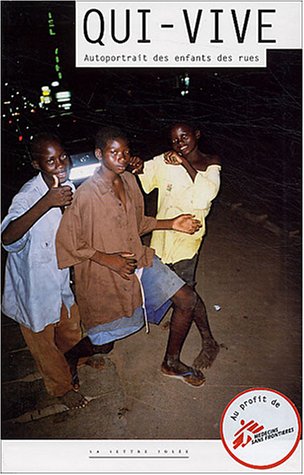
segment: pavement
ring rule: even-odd
[[[48,396],[18,327],[12,320],[2,316],[2,439],[220,439],[219,429],[221,416],[226,406],[238,393],[253,387],[266,387],[282,392],[301,410],[302,369],[301,306],[301,280],[300,243],[297,233],[289,235],[267,220],[266,215],[254,215],[243,209],[241,203],[228,203],[218,198],[208,218],[208,231],[201,254],[197,274],[197,290],[205,301],[213,334],[222,347],[212,367],[205,371],[206,384],[199,388],[192,388],[181,381],[163,376],[160,369],[168,335],[169,312],[159,326],[150,326],[150,333],[146,334],[144,329],[138,333],[116,343],[114,349],[105,359],[105,366],[101,371],[84,365],[79,370],[82,393],[91,400],[85,409],[69,411],[55,399]],[[190,365],[200,349],[200,338],[194,326],[190,331],[183,349],[182,359]],[[38,400],[42,409],[36,410]]]

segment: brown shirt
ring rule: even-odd
[[[130,276],[130,281],[124,279],[115,272],[90,260],[97,250],[106,253],[127,252],[134,253],[137,260],[138,267],[149,267],[153,261],[154,250],[142,245],[140,236],[149,232],[155,228],[156,218],[144,216],[144,207],[143,198],[134,176],[127,172],[121,175],[125,190],[126,198],[126,209],[114,193],[110,186],[104,182],[102,177],[96,171],[94,176],[82,184],[75,193],[72,205],[65,210],[56,238],[57,256],[59,268],[74,266],[75,272],[76,294],[82,321],[87,329],[97,325],[109,322],[124,316],[131,316],[136,308],[142,304],[141,292],[137,278],[134,274]]]

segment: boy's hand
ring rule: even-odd
[[[173,230],[183,232],[189,234],[193,234],[199,230],[202,226],[201,222],[198,220],[194,218],[194,215],[188,214],[183,214],[173,219],[173,223],[172,228]]]
[[[134,273],[137,267],[137,260],[135,259],[133,254],[126,252],[118,252],[120,253],[108,254],[104,255],[104,265],[111,269],[120,275],[124,280],[130,280],[130,275]]]
[[[166,164],[177,165],[179,165],[183,163],[183,158],[177,152],[173,151],[169,151],[164,153],[164,160]]]
[[[71,187],[67,185],[64,186],[51,188],[45,196],[45,198],[48,204],[49,208],[56,207],[63,207],[70,206],[72,202],[73,198],[73,193]]]
[[[130,167],[130,171],[134,174],[141,174],[143,170],[144,164],[143,160],[139,157],[138,156],[134,156],[130,159],[128,167]]]

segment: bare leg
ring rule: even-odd
[[[207,312],[204,303],[201,298],[197,294],[197,300],[196,305],[194,311],[194,320],[202,339],[202,350],[194,361],[193,366],[197,369],[202,369],[207,368],[211,366],[216,357],[219,352],[220,348],[218,344],[213,337],[211,331],[208,320]]]
[[[186,281],[196,294],[197,299],[194,311],[193,318],[200,334],[202,339],[202,350],[193,363],[194,368],[198,369],[202,369],[210,367],[215,359],[220,349],[218,344],[213,337],[210,328],[206,308],[203,301],[195,290],[195,271],[198,260],[198,254],[189,260],[183,260],[170,266],[176,273],[180,277]]]
[[[104,345],[93,345],[90,339],[87,335],[75,345],[68,351],[64,355],[69,366],[72,378],[72,382],[74,390],[78,390],[80,386],[77,368],[78,360],[82,357],[91,357],[94,355],[99,353],[104,354],[109,353],[114,346],[114,342],[109,343]],[[104,366],[102,366],[99,361],[99,368]]]
[[[94,353],[93,356],[89,357],[86,362],[85,364],[95,369],[99,370],[103,369],[105,365],[105,361],[102,355],[107,354],[111,352],[114,346],[114,341],[112,341],[112,342],[101,345],[93,345],[93,349]]]
[[[195,293],[189,286],[185,285],[176,293],[172,299],[174,306],[173,313],[171,319],[169,336],[166,351],[162,365],[162,372],[169,376],[180,377],[193,386],[199,386],[203,384],[205,379],[201,372],[187,365],[180,361],[180,354],[186,337],[193,321],[193,314],[197,298]]]

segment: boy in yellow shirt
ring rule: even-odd
[[[212,201],[217,195],[220,185],[220,176],[221,164],[218,156],[206,154],[199,150],[200,131],[181,121],[170,128],[170,138],[173,149],[144,163],[139,157],[134,157],[130,164],[133,168],[133,173],[138,174],[145,193],[150,193],[153,189],[158,188],[157,219],[168,219],[180,213],[190,213],[202,222],[202,227],[197,233],[190,235],[168,231],[158,231],[152,233],[151,247],[155,249],[157,256],[172,269],[189,285],[194,289],[195,283],[195,274],[199,256],[200,247],[206,231],[205,220],[210,210]],[[212,336],[204,303],[198,295],[194,320],[202,338],[202,350],[194,362],[194,367],[201,369],[211,366],[219,351],[219,346]]]

